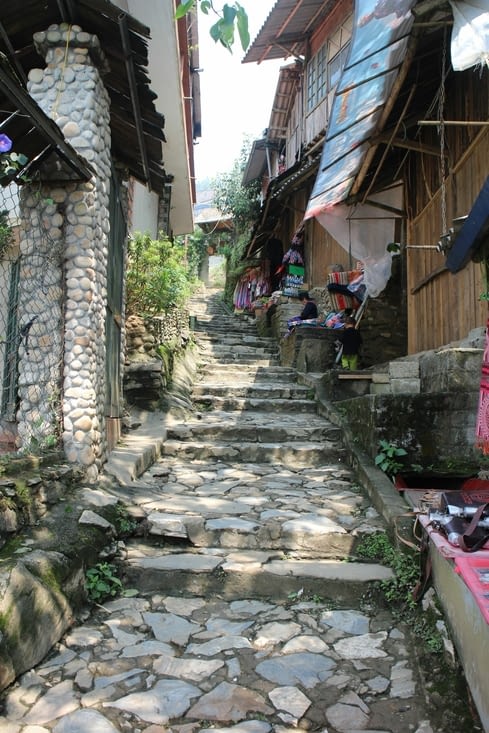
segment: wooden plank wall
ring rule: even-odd
[[[331,235],[318,223],[316,219],[313,219],[308,230],[308,238],[306,252],[310,253],[307,259],[312,265],[310,278],[309,282],[312,287],[324,287],[327,281],[328,269],[332,264],[341,264],[345,270],[349,270],[356,262],[356,258],[351,258],[346,250],[341,247]]]
[[[445,263],[445,256],[432,249],[417,249],[409,245],[436,245],[442,232],[441,197],[439,190],[421,213],[412,222],[408,230],[407,264],[408,322],[408,350],[410,354],[434,348],[465,338],[471,329],[485,325],[487,317],[487,303],[479,299],[485,288],[481,265],[472,262],[455,276],[448,272],[436,273]],[[450,227],[454,218],[468,214],[489,172],[489,131],[484,129],[462,157],[447,182],[446,190],[447,222]]]

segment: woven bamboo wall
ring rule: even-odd
[[[485,325],[487,314],[487,303],[479,299],[485,288],[480,265],[472,262],[456,275],[442,270],[445,263],[445,256],[433,249],[410,248],[409,245],[436,245],[442,233],[442,211],[441,196],[439,190],[424,209],[411,223],[408,234],[407,266],[408,322],[408,352],[412,353],[435,348],[466,337],[471,329]],[[468,214],[489,172],[489,130],[483,129],[458,162],[447,182],[446,191],[447,222],[450,227],[453,219]]]

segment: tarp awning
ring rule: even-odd
[[[357,0],[355,7],[354,31],[347,61],[335,94],[318,173],[305,215],[306,219],[317,216],[326,209],[345,200],[348,196],[369,146],[369,139],[379,131],[379,121],[405,56],[414,18],[411,11],[417,0],[399,0],[395,3],[370,0]]]
[[[467,265],[479,248],[485,241],[489,234],[489,176],[485,181],[480,192],[471,209],[451,248],[446,260],[446,265],[449,271],[453,274],[457,273]]]

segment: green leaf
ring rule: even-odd
[[[195,5],[196,0],[187,0],[187,2],[184,2],[177,7],[175,14],[175,19],[177,20],[185,16]]]
[[[212,6],[210,0],[202,0],[200,6],[201,11],[205,14],[207,15]]]
[[[240,39],[241,44],[243,51],[246,51],[250,43],[250,38],[248,22],[248,17],[244,9],[237,3],[238,12],[237,10],[237,27]]]
[[[213,26],[212,25],[209,31],[211,38],[216,42],[218,42],[221,38],[221,32],[220,25],[221,21],[217,21]]]
[[[225,4],[223,7],[223,18],[224,24],[234,27],[234,23],[237,13],[236,8]]]

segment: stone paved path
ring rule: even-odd
[[[67,634],[50,656],[7,691],[0,733],[143,733],[214,731],[242,733],[286,733],[297,729],[336,733],[443,733],[432,723],[441,713],[428,702],[409,632],[386,611],[375,611],[362,595],[370,582],[391,577],[390,570],[381,566],[346,562],[360,536],[386,527],[364,496],[347,464],[339,430],[316,414],[313,396],[296,382],[295,373],[277,366],[273,345],[255,336],[252,328],[223,313],[213,298],[192,304],[199,323],[200,371],[194,387],[195,410],[186,422],[170,421],[162,457],[135,482],[100,490],[106,501],[124,500],[145,531],[122,548],[126,561],[126,586],[137,589],[137,595],[106,602]]]

